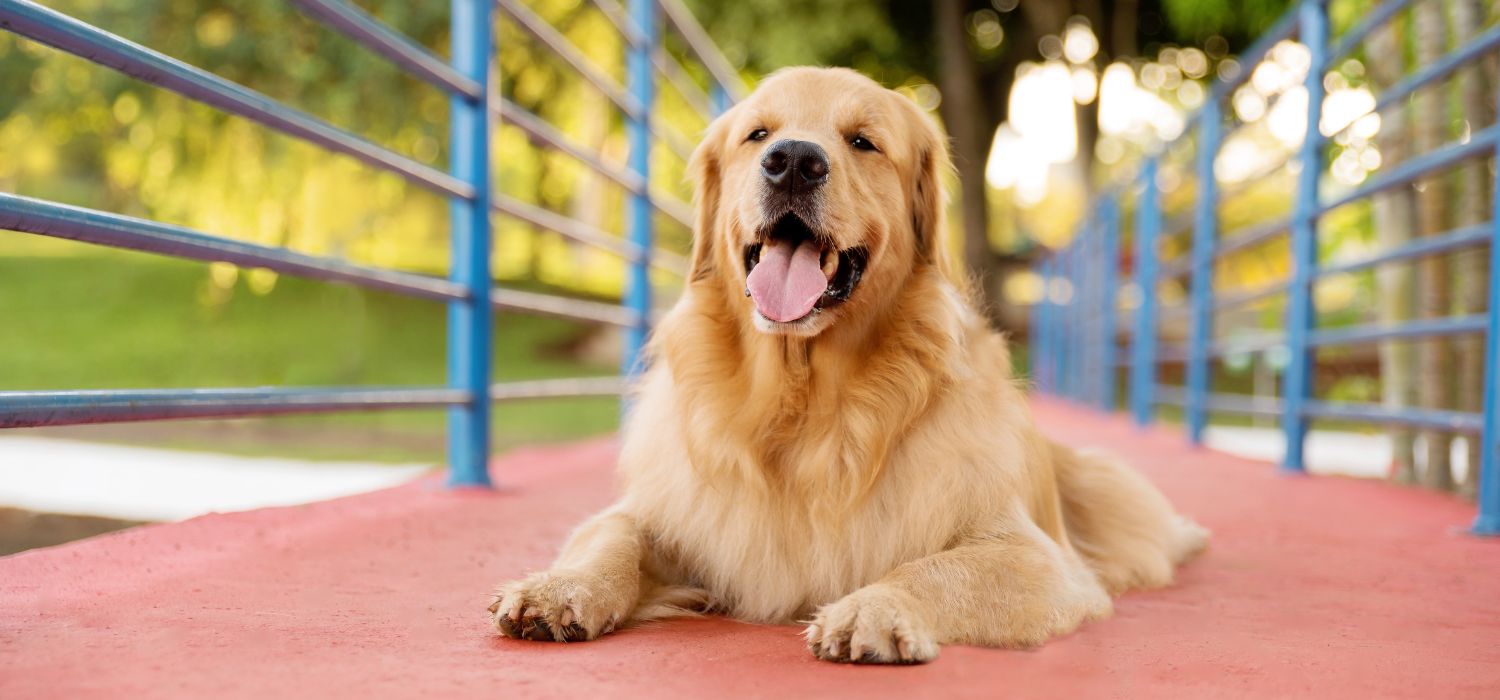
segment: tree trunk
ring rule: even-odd
[[[1454,398],[1450,383],[1453,367],[1452,345],[1446,337],[1423,340],[1418,347],[1418,392],[1422,407],[1432,409],[1452,408]],[[1445,91],[1430,87],[1419,91],[1415,97],[1416,147],[1423,154],[1433,151],[1447,141],[1448,114]],[[1418,290],[1418,305],[1424,318],[1445,317],[1451,313],[1451,272],[1447,256],[1438,255],[1422,258]],[[1431,0],[1417,4],[1413,11],[1416,30],[1416,56],[1419,65],[1431,65],[1446,52],[1446,1]],[[1436,235],[1448,229],[1448,190],[1446,172],[1421,179],[1417,201],[1419,230],[1421,236]],[[1450,464],[1451,432],[1423,431],[1425,460],[1421,483],[1431,489],[1446,490],[1453,488]]]
[[[1374,229],[1379,250],[1391,250],[1410,241],[1414,227],[1413,195],[1410,187],[1399,187],[1376,195],[1373,200]],[[1381,385],[1384,405],[1393,408],[1406,408],[1415,405],[1415,349],[1409,342],[1387,341],[1380,345]],[[1377,269],[1378,318],[1382,323],[1395,324],[1413,320],[1415,307],[1415,271],[1409,263],[1383,266]],[[1374,56],[1385,56],[1389,59],[1370,62],[1369,69],[1379,88],[1387,88],[1401,79],[1404,71],[1400,23],[1392,21],[1372,34],[1369,41],[1369,53]],[[1395,167],[1408,158],[1410,133],[1404,106],[1398,105],[1385,112],[1376,143],[1386,167]],[[1393,481],[1409,484],[1417,482],[1413,434],[1409,428],[1391,428],[1393,459],[1390,476]]]
[[[1137,33],[1138,29],[1139,0],[1116,0],[1111,10],[1111,25],[1109,35],[1110,50],[1106,59],[1111,60],[1134,57],[1138,55]]]
[[[1489,172],[1483,159],[1471,159],[1458,169],[1459,197],[1455,209],[1458,225],[1474,225],[1490,220],[1490,199],[1493,193]],[[1455,278],[1458,313],[1465,314],[1481,313],[1486,309],[1488,284],[1487,251],[1481,248],[1462,251],[1455,256]],[[1461,109],[1471,131],[1476,131],[1496,121],[1494,92],[1482,64],[1476,64],[1459,72],[1457,78]],[[1483,0],[1454,0],[1452,15],[1456,45],[1467,43],[1485,24]],[[1484,377],[1484,336],[1468,335],[1456,339],[1457,369],[1455,376],[1473,378]],[[1471,436],[1467,443],[1467,469],[1460,490],[1471,497],[1476,491],[1480,456],[1480,441]],[[1458,386],[1457,409],[1476,413],[1482,409],[1482,381],[1459,381]]]
[[[949,135],[953,142],[953,158],[959,175],[965,266],[982,296],[986,311],[992,320],[1000,320],[1003,302],[993,269],[993,255],[988,236],[988,208],[985,169],[991,138],[985,131],[975,60],[969,46],[969,38],[964,27],[964,4],[959,0],[938,0],[933,4],[935,29],[940,55],[939,86],[942,98],[940,108]]]

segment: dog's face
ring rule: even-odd
[[[854,314],[879,312],[898,295],[915,267],[937,263],[940,256],[941,189],[938,179],[948,164],[945,143],[930,120],[905,97],[849,70],[801,68],[777,73],[765,81],[752,95],[715,121],[692,161],[698,192],[692,283],[716,283],[745,294],[739,308],[760,332],[813,337]]]

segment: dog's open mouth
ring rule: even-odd
[[[759,242],[746,246],[744,256],[747,274],[746,289],[758,312],[768,320],[779,323],[793,323],[847,300],[859,283],[868,255],[864,247],[837,249],[823,236],[816,235],[798,215],[786,213],[759,236]]]

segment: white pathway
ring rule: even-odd
[[[177,520],[212,512],[222,512],[305,503],[384,488],[408,481],[431,469],[430,465],[399,465],[264,458],[113,445],[61,439],[0,435],[0,505],[46,512],[84,514],[143,520]]]
[[[1309,433],[1305,447],[1305,462],[1310,472],[1367,478],[1384,478],[1389,473],[1393,452],[1389,439],[1385,435],[1314,430]],[[1279,463],[1285,450],[1285,441],[1280,430],[1271,428],[1210,426],[1205,432],[1204,440],[1206,447],[1251,459]],[[1451,460],[1456,476],[1466,475],[1467,453],[1463,435],[1453,442]]]
[[[143,520],[177,520],[208,513],[305,503],[384,488],[409,481],[432,468],[427,465],[399,465],[261,458],[113,445],[61,439],[0,435],[0,505],[46,512],[84,514]],[[1313,430],[1307,444],[1309,470],[1319,473],[1376,478],[1386,476],[1392,455],[1389,441],[1381,435]],[[1250,427],[1209,427],[1204,440],[1210,448],[1267,462],[1278,462],[1285,447],[1279,430]],[[1454,463],[1462,474],[1463,454],[1461,442],[1454,446]]]

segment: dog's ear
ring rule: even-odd
[[[693,181],[694,197],[694,223],[692,252],[688,278],[690,284],[709,279],[714,274],[719,233],[717,229],[717,220],[721,197],[721,168],[725,135],[732,117],[732,109],[717,117],[708,128],[702,140],[689,159],[688,172]]]
[[[947,251],[945,245],[945,212],[947,203],[944,182],[953,168],[947,138],[933,119],[908,99],[897,95],[905,104],[916,146],[915,169],[916,180],[913,186],[910,209],[918,256],[924,261],[939,266],[943,271],[948,269]]]

